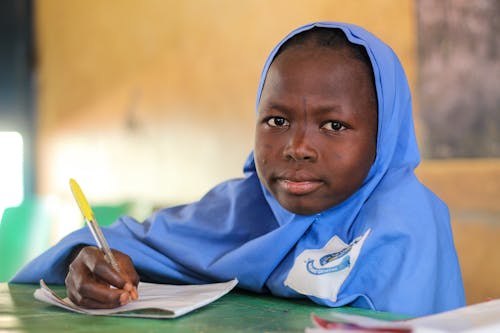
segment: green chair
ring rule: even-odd
[[[125,203],[121,203],[113,205],[95,205],[91,207],[93,211],[96,219],[101,226],[107,226],[111,224],[117,220],[117,218],[123,215],[129,215],[132,208],[132,204],[128,202],[123,202]]]
[[[52,222],[50,208],[46,200],[36,199],[25,200],[20,206],[5,208],[0,225],[0,282],[6,282],[25,264],[49,247],[50,237]]]

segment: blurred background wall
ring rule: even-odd
[[[261,69],[269,51],[284,35],[297,26],[311,21],[332,19],[357,22],[383,37],[400,54],[414,85],[416,65],[416,39],[414,5],[411,1],[352,2],[318,1],[90,1],[40,1],[37,6],[38,80],[40,89],[38,98],[40,163],[38,185],[40,193],[67,194],[67,177],[74,176],[82,182],[92,184],[87,191],[95,200],[107,200],[144,198],[161,204],[194,200],[215,184],[230,177],[241,176],[241,167],[253,144],[254,98]],[[384,15],[373,17],[373,11],[379,11]]]
[[[49,219],[51,244],[82,224],[70,194],[67,179],[75,177],[94,205],[109,206],[132,203],[130,213],[141,221],[156,207],[194,201],[214,185],[229,178],[242,176],[241,167],[253,144],[254,100],[261,68],[271,48],[288,32],[299,25],[318,20],[333,20],[355,23],[373,32],[392,47],[401,59],[414,94],[415,121],[424,159],[417,172],[420,179],[449,204],[469,303],[500,296],[500,219],[500,175],[498,75],[498,5],[496,1],[364,0],[352,1],[330,0],[241,0],[169,1],[26,0],[4,2],[15,3],[5,17],[14,21],[3,41],[17,31],[26,31],[8,54],[15,55],[16,44],[24,45],[20,74],[11,74],[12,80],[0,80],[8,88],[17,79],[24,83],[26,98],[18,98],[17,109],[6,103],[1,102],[0,123],[5,125],[9,114],[24,112],[23,118],[33,128],[16,130],[24,133],[25,157],[24,198],[41,198],[54,207]],[[15,56],[9,62],[2,58],[1,69],[11,68]],[[17,129],[11,125],[0,128],[5,131]]]

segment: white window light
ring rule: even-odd
[[[1,217],[5,208],[20,205],[23,200],[23,140],[21,134],[17,132],[0,132],[0,217]]]

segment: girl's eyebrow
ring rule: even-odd
[[[264,112],[277,111],[288,114],[292,108],[282,103],[270,102],[266,103],[261,105],[266,107],[259,107],[259,112]]]
[[[334,112],[335,113],[340,113],[342,112],[342,108],[341,106],[336,104],[331,104],[333,105],[322,105],[318,107],[312,107],[312,109],[314,113],[325,114]],[[263,109],[263,111],[274,110],[284,112],[286,113],[293,109],[294,107],[278,102],[269,102],[265,104],[265,108],[259,107],[259,109]],[[311,107],[306,108],[311,110]]]
[[[324,105],[313,106],[309,106],[306,110],[309,115],[314,118],[318,118],[340,117],[338,116],[344,117],[348,115],[344,111],[341,105],[335,104],[322,104]],[[291,117],[294,113],[299,111],[303,113],[303,109],[298,110],[294,110],[296,106],[288,105],[282,102],[268,101],[259,106],[258,114],[263,115],[268,115],[273,113],[273,112],[286,117]]]
[[[322,115],[332,113],[342,113],[343,111],[341,106],[339,105],[331,105],[329,106],[322,106],[314,109],[315,113],[321,114]]]

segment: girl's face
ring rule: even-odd
[[[254,153],[257,172],[261,181],[284,208],[296,214],[307,215],[318,213],[343,201],[356,191],[362,184],[376,156],[377,118],[376,96],[367,67],[361,61],[351,58],[347,50],[337,50],[321,47],[293,47],[286,50],[276,58],[268,71],[258,110]]]

